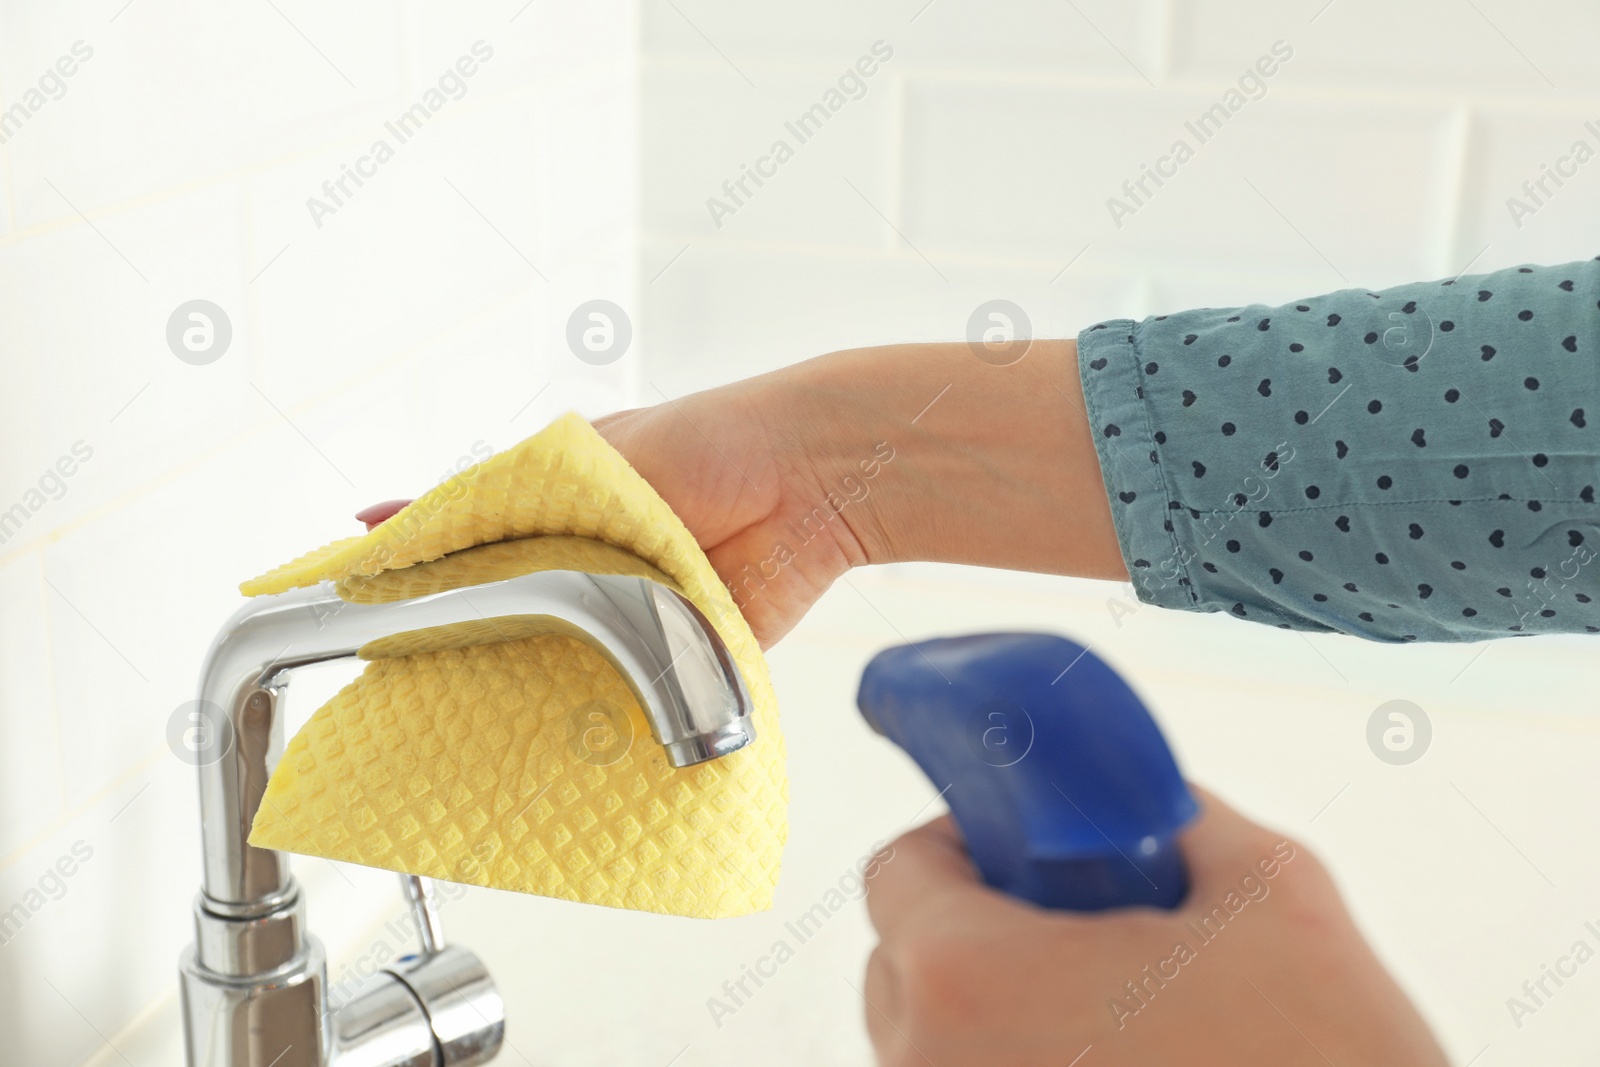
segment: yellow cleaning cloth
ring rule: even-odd
[[[650,577],[681,591],[713,622],[743,674],[753,701],[757,741],[737,753],[687,769],[671,768],[625,683],[602,657],[579,640],[552,633],[441,651],[417,651],[393,641],[362,650],[371,664],[293,737],[268,784],[250,836],[250,844],[449,880],[611,906],[707,918],[741,915],[770,908],[787,831],[785,751],[766,665],[755,638],[692,536],[645,480],[585,422],[570,413],[515,447],[445,481],[366,535],[338,541],[240,586],[250,596],[331,581],[348,602],[381,602],[553,568]]]

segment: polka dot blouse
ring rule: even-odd
[[[1562,266],[1528,267],[1380,291],[1346,290],[1281,306],[1210,309],[1098,324],[1079,335],[1079,360],[1087,407],[1125,561],[1141,600],[1167,607],[1220,612],[1284,628],[1348,633],[1380,641],[1461,641],[1552,632],[1600,632],[1600,263],[1599,259]]]

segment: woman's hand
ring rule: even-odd
[[[1189,898],[1178,911],[1133,909],[1090,916],[1044,911],[983,886],[948,815],[897,839],[869,885],[868,909],[881,940],[868,962],[864,988],[867,1029],[883,1066],[998,1067],[1042,1064],[1125,1067],[1180,1063],[1200,1067],[1326,1067],[1327,1062],[1375,1067],[1445,1067],[1446,1061],[1427,1026],[1363,941],[1325,870],[1308,851],[1251,822],[1202,792],[1203,814],[1183,840],[1192,881]]]
[[[826,421],[807,414],[805,397],[788,395],[776,376],[733,384],[650,407],[622,412],[599,419],[594,426],[656,489],[688,527],[731,592],[762,646],[767,648],[788,632],[817,598],[846,570],[867,562],[866,552],[844,513],[852,506],[850,486],[828,484],[813,443],[831,434]]]
[[[857,565],[924,559],[1117,579],[1125,575],[1079,389],[1073,341],[1035,341],[1021,361],[1000,368],[980,360],[965,343],[896,346],[839,352],[741,382],[599,420],[595,426],[662,495],[704,548],[764,647],[786,634],[835,580]]]

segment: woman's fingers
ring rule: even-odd
[[[867,901],[869,917],[883,940],[890,941],[918,922],[920,916],[937,914],[954,905],[977,909],[1005,902],[1005,898],[983,884],[952,817],[946,814],[905,834],[886,847],[878,856],[876,874],[869,880]]]

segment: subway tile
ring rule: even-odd
[[[1107,76],[1144,84],[1144,79],[1159,77],[1161,57],[1160,5],[1146,0],[1129,3],[1095,0],[1062,6],[1007,0],[981,5],[953,4],[940,0],[906,0],[894,3],[850,3],[839,0],[789,9],[714,2],[670,3],[648,0],[640,6],[644,55],[693,59],[705,63],[729,89],[741,84],[740,71],[764,89],[768,78],[748,68],[765,61],[836,65],[842,68],[878,39],[897,49],[896,61],[911,69],[931,67],[988,70],[1005,77],[1021,72],[1059,73],[1069,69],[1073,76]]]
[[[446,126],[424,128],[359,189],[346,182],[352,194],[314,223],[307,199],[329,204],[321,186],[364,157],[329,153],[252,179],[253,246],[264,255],[283,253],[253,286],[259,312],[260,388],[281,405],[352,379],[402,355],[412,346],[499,302],[528,293],[545,284],[535,272],[555,271],[529,189],[516,190],[515,176],[528,177],[532,143],[517,137],[487,141],[480,135],[494,123],[488,114],[473,116],[473,140]],[[497,104],[487,110],[502,123],[515,123],[518,108]]]
[[[9,71],[41,72],[80,39],[94,52],[67,83],[69,91],[39,109],[7,144],[20,229],[69,218],[73,213],[48,187],[56,183],[86,211],[217,177],[358,132],[402,101],[400,23],[391,6],[368,2],[328,10],[295,0],[274,6],[235,2],[196,9],[137,4],[122,11],[113,21],[41,8],[9,7],[0,24],[0,66]]]
[[[906,87],[900,226],[910,240],[924,249],[958,249],[984,253],[1070,256],[1091,242],[1107,243],[1115,234],[1104,203],[1128,174],[1137,174],[1136,154],[1163,151],[1181,131],[1182,112],[1170,103],[1152,102],[1149,94],[1098,93],[1038,87],[912,79]]]
[[[50,634],[45,624],[47,591],[37,553],[29,553],[0,566],[0,603],[7,605],[0,617],[0,708],[6,709],[0,716],[0,813],[0,857],[7,857],[63,814],[62,738],[58,735],[58,713],[50,667]]]
[[[540,115],[533,133],[521,133],[516,123],[510,128],[534,143],[529,147],[532,182],[518,181],[507,191],[508,199],[520,192],[545,226],[550,253],[557,257],[557,275],[552,275],[552,283],[559,286],[562,274],[583,272],[582,264],[612,255],[617,236],[637,234],[640,211],[640,108],[638,78],[603,75],[543,93],[536,99]],[[554,146],[585,146],[581,151],[553,151]]]
[[[137,1023],[118,1036],[116,1048],[102,1047],[89,1059],[80,1062],[76,1067],[111,1067],[112,1063],[124,1067],[171,1067],[184,1062],[185,1055],[180,1005],[176,996],[168,996],[152,1003],[147,1013],[141,1016]]]
[[[874,41],[903,31],[917,7],[907,4],[856,4],[835,0],[803,8],[760,7],[712,0],[643,0],[639,8],[641,49],[646,56],[674,56],[704,61],[719,67],[727,91],[750,90],[748,81],[762,84],[746,67],[764,60],[784,60],[845,66]]]
[[[330,204],[319,187],[351,160],[332,155],[253,181],[254,244],[263,254],[285,250],[253,287],[261,309],[262,388],[276,397],[300,395],[373,370],[507,302],[537,306],[557,293],[626,300],[634,273],[627,241],[637,223],[629,95],[606,78],[552,90],[549,99],[527,95],[477,104],[413,136],[363,187],[344,186],[353,193],[317,226],[305,204],[309,196]],[[611,127],[621,135],[574,165],[547,147],[587,137],[587,130]]]
[[[1600,26],[1600,11],[1581,0],[1564,0],[1535,6],[1506,0],[1481,0],[1466,6],[1447,0],[1421,0],[1401,5],[1372,0],[1310,0],[1290,5],[1261,0],[1204,0],[1174,6],[1174,67],[1179,76],[1192,79],[1231,78],[1246,69],[1274,40],[1285,40],[1295,51],[1289,76],[1297,86],[1319,85],[1363,93],[1420,93],[1471,98],[1490,92],[1559,100],[1575,91],[1593,93],[1600,85],[1592,59],[1592,45]]]
[[[1494,109],[1483,109],[1472,123],[1458,250],[1463,262],[1483,250],[1471,270],[1476,273],[1527,262],[1555,264],[1590,258],[1600,251],[1600,217],[1593,208],[1600,191],[1600,102],[1598,98],[1590,108],[1553,115]],[[1578,156],[1588,154],[1588,162],[1578,163]]]
[[[1032,0],[1003,0],[997,3],[978,5],[933,0],[910,26],[886,30],[898,47],[903,36],[905,61],[908,68],[936,67],[989,72],[1001,80],[1023,74],[1122,81],[1140,87],[1164,81],[1164,5],[1156,0],[1105,0],[1067,5],[1040,4]]]
[[[295,413],[295,422],[360,488],[340,485],[348,503],[322,532],[325,541],[363,504],[394,497],[413,497],[494,452],[504,451],[570,408],[592,417],[627,405],[626,372],[621,366],[593,367],[581,363],[565,349],[565,310],[534,309],[532,330],[527,303],[511,303],[445,336],[428,342],[397,365],[353,387]]]
[[[59,233],[0,247],[0,280],[9,296],[8,314],[0,318],[0,335],[7,353],[10,388],[0,393],[0,411],[8,428],[8,447],[0,465],[1,498],[10,506],[77,438],[91,436],[91,427],[103,427],[143,383],[138,369],[105,362],[101,354],[128,343],[128,325],[141,320],[149,289],[88,226],[79,226]]]
[[[637,17],[632,0],[602,0],[593,3],[571,4],[521,0],[509,4],[485,0],[464,4],[441,5],[409,0],[403,5],[407,53],[406,64],[416,92],[432,83],[471,45],[481,39],[495,54],[473,78],[482,81],[482,92],[501,93],[532,86],[543,90],[600,73],[621,82],[632,77],[637,45]]]
[[[15,918],[18,904],[28,912],[19,926],[8,926],[0,953],[0,993],[8,1020],[8,1057],[38,1067],[72,1067],[97,1054],[155,998],[170,994],[176,980],[177,949],[193,935],[189,909],[199,876],[193,770],[168,756],[169,768],[154,767],[104,793],[0,873],[0,905]]]
[[[49,101],[9,142],[21,225],[71,218],[72,210],[49,186],[53,181],[86,210],[334,147],[344,151],[364,149],[383,126],[423,98],[478,40],[501,50],[470,77],[444,86],[447,112],[534,86],[546,90],[574,80],[630,82],[631,22],[623,5],[611,4],[573,18],[539,5],[512,23],[497,9],[411,11],[403,18],[384,12],[285,12],[322,49],[325,59],[270,8],[250,7],[243,14],[214,12],[205,25],[178,32],[132,10],[112,28],[117,35],[100,44],[57,101]],[[25,70],[33,60],[49,66],[49,29],[40,28],[26,43],[31,53],[12,61]],[[224,29],[246,15],[256,22],[248,33]],[[159,79],[146,76],[152,59],[166,63]],[[253,44],[245,57],[234,54],[244,40]],[[410,51],[398,46],[405,25]],[[179,47],[206,54],[172,54]]]
[[[381,497],[380,478],[349,485],[344,472],[362,472],[353,457],[326,440],[322,413],[313,407],[228,449],[217,451],[176,478],[57,535],[45,549],[45,577],[51,584],[46,604],[51,637],[52,667],[63,734],[72,745],[67,770],[68,802],[77,803],[163,747],[167,723],[179,706],[192,699],[201,661],[218,627],[240,604],[237,583],[349,530],[353,511]]]
[[[1091,246],[1100,257],[1127,264],[1179,261],[1200,269],[1326,270],[1333,289],[1341,272],[1353,279],[1385,271],[1425,271],[1435,260],[1448,214],[1438,205],[1450,165],[1447,111],[1429,108],[1364,108],[1289,101],[1269,88],[1218,124],[1195,125],[1223,97],[1171,92],[1151,96],[929,82],[908,87],[903,225],[908,238],[926,250],[1029,254]],[[1007,145],[1005,153],[974,153],[976,143]],[[1148,175],[1148,167],[1172,172],[1159,187]],[[1192,155],[1177,163],[1180,142]]]
[[[1382,108],[1332,104],[1270,96],[1260,101],[1260,114],[1241,112],[1237,119],[1251,122],[1233,138],[1231,126],[1215,134],[1216,157],[1205,160],[1205,204],[1190,202],[1197,222],[1190,252],[1209,246],[1223,250],[1222,259],[1268,271],[1285,269],[1322,273],[1328,288],[1390,285],[1454,272],[1441,256],[1454,220],[1456,166],[1454,116],[1442,108],[1394,104]]]
[[[642,104],[643,211],[651,226],[679,231],[686,240],[772,241],[882,248],[894,235],[883,216],[893,211],[889,182],[891,126],[897,59],[889,59],[869,78],[848,82],[849,96],[838,91],[839,70],[819,65],[800,73],[762,68],[759,91],[738,83],[730,86],[719,70],[699,65],[663,64],[651,67]],[[826,122],[802,119],[807,114],[826,115]]]
[[[240,185],[232,183],[153,203],[0,246],[0,283],[11,297],[7,316],[0,317],[0,345],[17,356],[9,365],[11,388],[0,394],[0,414],[10,429],[6,454],[0,461],[0,498],[9,508],[76,447],[92,456],[71,474],[64,497],[36,508],[21,536],[35,538],[186,462],[234,434],[260,400],[250,387],[251,327],[244,263],[244,201]],[[220,305],[232,328],[228,350],[209,366],[182,362],[168,344],[169,323],[180,306],[198,298]]]
[[[549,82],[549,74],[531,59],[531,39],[543,28],[533,25],[546,6],[534,3],[514,24],[509,17],[521,4],[510,6],[477,1],[441,6],[418,0],[405,0],[400,4],[406,93],[413,98],[431,88],[438,88],[443,77],[445,94],[458,92],[455,82],[464,79],[468,95],[503,93],[528,85]],[[555,34],[564,51],[582,56],[586,50],[576,48],[574,39]],[[463,68],[473,72],[461,79],[461,70],[455,68],[464,56],[469,60]],[[594,5],[609,15],[613,3]],[[550,51],[557,51],[556,42],[549,42]]]

